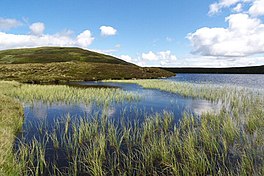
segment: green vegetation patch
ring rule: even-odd
[[[31,48],[19,49],[15,49],[0,51],[0,63],[18,64],[25,63],[46,63],[59,62],[80,61],[84,62],[101,63],[120,64],[127,65],[131,65],[131,64],[112,56],[106,55],[99,53],[79,48],[69,47],[42,47],[38,48]]]
[[[19,175],[19,164],[17,163],[13,153],[13,146],[16,136],[17,132],[19,132],[22,127],[23,121],[23,108],[20,103],[11,98],[6,96],[2,94],[2,89],[7,89],[11,88],[3,83],[0,83],[0,101],[1,99],[0,108],[0,175],[8,175],[12,176],[15,175]]]
[[[179,83],[172,83],[168,81],[152,80],[133,80],[121,82],[138,83],[144,87],[158,89],[187,96],[207,99],[221,103],[222,107],[219,113],[205,113],[198,118],[186,113],[179,123],[175,124],[175,118],[168,112],[151,116],[145,116],[142,122],[136,121],[126,122],[126,117],[121,117],[117,123],[107,115],[107,106],[102,115],[98,115],[90,119],[83,117],[75,119],[68,115],[65,120],[56,122],[53,130],[47,131],[44,124],[40,124],[36,133],[44,134],[41,141],[34,139],[28,143],[22,139],[15,156],[19,162],[19,173],[26,175],[120,175],[124,174],[129,175],[264,175],[264,169],[264,94],[260,91],[253,91],[246,89]],[[10,112],[6,110],[7,114],[18,112],[14,101],[4,95],[26,100],[61,101],[69,101],[82,102],[84,96],[90,97],[88,90],[95,91],[95,95],[105,94],[99,89],[95,90],[91,89],[86,90],[60,86],[27,85],[15,82],[1,82],[0,86],[5,102],[0,107],[10,107]],[[10,126],[11,142],[3,143],[0,155],[5,156],[4,150],[9,151],[8,160],[3,160],[5,164],[1,172],[16,174],[16,170],[14,158],[12,154],[13,135],[19,128],[5,122],[9,115],[2,118],[4,129]],[[56,151],[63,152],[69,163],[68,167],[60,168],[59,163],[45,160],[51,143],[54,150],[56,159]],[[112,99],[118,99],[118,94],[113,94]],[[102,100],[107,100],[107,96],[102,96]],[[21,125],[21,120],[15,122]],[[96,101],[93,96],[91,101]],[[1,138],[5,141],[6,136]],[[111,89],[114,93],[116,89]]]
[[[39,83],[50,82],[56,83],[60,82],[77,81],[91,81],[107,79],[122,79],[145,78],[154,78],[174,76],[174,74],[170,72],[155,68],[143,68],[133,65],[112,64],[104,63],[98,63],[76,62],[63,62],[61,63],[39,63],[31,64],[33,63],[25,64],[0,64],[0,80],[13,80],[21,82]]]
[[[41,101],[45,102],[49,104],[58,102],[73,103],[81,103],[90,104],[95,103],[99,105],[107,105],[114,102],[131,101],[135,101],[139,99],[139,96],[136,95],[129,92],[124,91],[120,89],[112,88],[85,88],[87,89],[71,87],[66,85],[36,85],[24,84],[16,82],[5,81],[1,81],[0,84],[5,84],[6,88],[1,90],[3,94],[7,95],[11,97],[16,98],[24,102],[28,102]]]

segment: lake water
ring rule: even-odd
[[[123,115],[127,120],[136,119],[141,120],[146,116],[150,116],[159,113],[163,113],[164,111],[172,113],[177,121],[182,117],[183,113],[188,112],[198,116],[205,112],[217,112],[220,108],[220,104],[210,102],[206,100],[188,98],[175,94],[157,90],[149,89],[145,89],[138,85],[134,84],[99,82],[78,82],[73,84],[81,85],[81,87],[89,86],[94,87],[117,87],[127,91],[135,93],[141,97],[139,101],[118,103],[112,104],[107,107],[101,106],[94,104],[66,104],[62,102],[58,102],[51,104],[47,104],[40,101],[36,101],[32,104],[24,104],[25,119],[24,128],[25,129],[23,133],[30,138],[34,136],[30,135],[35,129],[33,128],[34,124],[44,121],[52,127],[55,119],[63,119],[69,113],[73,118],[77,118],[81,116],[84,116],[91,119],[93,116],[102,114],[103,111],[107,111],[108,116],[117,120]],[[264,75],[234,74],[178,74],[174,77],[166,78],[166,80],[180,82],[185,82],[203,84],[226,85],[260,89],[264,89]],[[32,128],[28,128],[29,123]]]
[[[176,120],[177,121],[182,117],[183,113],[188,112],[192,113],[195,115],[200,115],[204,112],[217,112],[219,109],[219,104],[210,102],[206,100],[188,98],[175,94],[157,90],[151,89],[145,89],[138,85],[134,84],[111,83],[97,82],[80,82],[78,83],[73,83],[85,86],[99,86],[103,85],[109,87],[118,87],[126,91],[132,92],[140,97],[140,99],[136,101],[125,101],[121,103],[113,103],[106,107],[102,105],[92,104],[66,104],[62,102],[58,102],[50,104],[44,103],[40,101],[36,101],[32,104],[24,103],[25,121],[25,126],[26,132],[31,134],[36,129],[32,128],[33,131],[29,130],[28,125],[33,126],[39,122],[44,121],[53,126],[54,120],[59,120],[64,118],[68,114],[76,118],[83,116],[90,118],[94,117],[96,115],[100,115],[103,111],[107,111],[108,118],[113,118],[117,120],[121,117],[125,117],[127,121],[136,119],[139,120],[143,120],[144,117],[153,115],[157,113],[163,113],[164,111],[172,113]]]
[[[236,86],[249,88],[260,89],[264,89],[264,74],[177,74],[177,76],[168,78],[166,79],[168,80],[180,82],[186,82],[204,84],[226,85],[231,86]]]

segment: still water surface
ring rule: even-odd
[[[177,76],[168,78],[167,79],[172,81],[183,82],[195,83],[204,84],[226,85],[229,86],[236,86],[249,88],[260,89],[264,89],[264,74],[177,74]]]

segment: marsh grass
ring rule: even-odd
[[[11,98],[1,94],[1,91],[0,94],[0,175],[19,175],[19,167],[16,162],[15,158],[13,154],[13,144],[15,140],[17,133],[21,130],[23,122],[23,107],[16,101]]]
[[[85,117],[76,118],[76,121],[71,124],[71,130],[67,130],[67,117],[64,122],[60,122],[66,126],[57,125],[53,128],[61,132],[48,134],[45,138],[40,141],[33,140],[26,144],[22,140],[17,155],[18,160],[24,164],[23,173],[29,174],[28,170],[32,170],[36,173],[53,174],[55,170],[65,175],[79,175],[83,174],[92,175],[263,175],[263,126],[255,130],[254,133],[242,128],[248,125],[248,121],[244,122],[230,118],[229,112],[224,111],[217,115],[207,114],[203,114],[200,118],[192,116],[186,114],[178,124],[174,124],[174,117],[169,113],[157,114],[153,116],[146,117],[142,124],[137,121],[129,122],[122,122],[115,123],[112,118],[98,117],[89,120]],[[50,156],[43,157],[48,149],[47,143],[53,143],[53,150],[66,156],[67,164],[62,167],[53,161],[48,163]],[[68,133],[63,133],[63,131],[68,131]],[[59,148],[57,145],[59,140]],[[56,152],[52,153],[56,156]]]
[[[56,102],[73,103],[81,103],[90,104],[92,103],[108,105],[113,102],[132,101],[138,100],[139,96],[119,89],[91,88],[84,89],[71,87],[64,85],[37,85],[21,84],[17,82],[0,81],[0,88],[3,94],[12,97],[16,98],[25,102],[33,102],[37,100],[41,100],[42,101],[49,104]]]
[[[158,89],[196,98],[201,98],[221,102],[222,108],[219,113],[205,113],[200,116],[194,116],[189,113],[185,114],[177,124],[174,117],[168,112],[151,116],[146,116],[142,119],[126,121],[126,116],[117,120],[109,117],[106,110],[99,116],[74,118],[68,115],[61,121],[56,121],[52,130],[45,130],[45,125],[40,124],[41,130],[40,138],[33,138],[29,141],[21,137],[15,157],[19,163],[20,175],[138,175],[264,175],[264,101],[262,92],[255,92],[245,89],[237,89],[226,87],[214,87],[206,85],[202,86],[182,83],[171,83],[167,81],[149,80],[135,80],[126,82],[139,84],[146,88]],[[66,101],[73,100],[68,94],[69,88],[60,86],[56,92],[33,85],[23,85],[14,82],[5,85],[9,90],[5,89],[4,94],[18,98],[31,100],[38,99],[49,102],[57,100]],[[28,93],[21,96],[23,90],[32,90],[34,97]],[[78,103],[80,98],[83,102],[82,95],[73,99]],[[61,88],[68,90],[58,97],[62,92]],[[86,102],[98,100],[92,98]],[[115,100],[116,93],[111,100]],[[108,98],[103,96],[102,100]],[[49,99],[49,95],[54,97]],[[35,90],[43,90],[38,92]]]

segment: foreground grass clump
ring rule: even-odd
[[[72,122],[69,116],[65,118],[65,122],[57,122],[57,124],[51,132],[47,132],[41,140],[34,138],[28,143],[21,142],[18,152],[17,157],[23,165],[22,172],[25,175],[89,175],[263,175],[264,158],[263,123],[251,130],[247,129],[250,117],[243,120],[236,119],[232,117],[225,111],[221,111],[219,115],[205,114],[200,118],[185,115],[178,125],[174,123],[174,118],[168,113],[148,117],[141,123],[134,121],[129,123],[122,121],[117,122],[104,116],[88,120],[84,117]],[[264,111],[251,114],[253,116],[258,115],[260,121],[264,122]],[[64,161],[68,161],[62,165],[60,164]],[[49,153],[51,150],[50,145],[53,152]]]
[[[0,175],[19,175],[19,167],[17,163],[13,154],[13,144],[15,140],[16,136],[16,133],[22,128],[23,120],[23,108],[18,102],[14,100],[9,97],[2,95],[2,92],[0,92]]]
[[[131,93],[118,89],[93,88],[85,89],[71,87],[64,85],[36,85],[22,84],[17,82],[13,82],[1,81],[0,86],[1,91],[6,95],[17,98],[23,101],[28,102],[32,102],[36,100],[40,100],[47,103],[59,102],[72,103],[88,103],[86,104],[92,103],[103,104],[105,105],[114,102],[137,100],[139,97]]]

